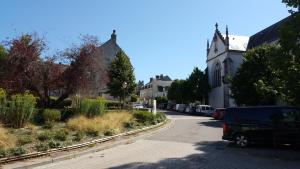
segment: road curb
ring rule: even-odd
[[[44,152],[34,152],[18,156],[9,157],[3,158],[0,159],[0,164],[4,164],[9,162],[25,160],[26,159],[34,158],[42,156],[51,155],[49,154],[59,152],[73,150],[102,143],[118,138],[125,136],[128,136],[151,130],[162,126],[168,123],[169,120],[167,119],[163,122],[159,123],[155,125],[149,126],[143,128],[130,131],[122,133],[116,135],[103,138],[97,139],[91,141],[83,142],[85,143],[76,144],[60,148],[50,149]]]

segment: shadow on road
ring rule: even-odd
[[[209,127],[220,128],[222,128],[223,123],[224,122],[215,120],[212,120],[208,121],[201,121],[197,124]]]
[[[121,169],[125,168],[136,169],[157,169],[155,168],[164,169],[185,169],[189,168],[210,169],[214,168],[219,169],[251,169],[255,168],[274,169],[299,169],[300,163],[300,151],[293,151],[289,149],[277,149],[269,147],[262,148],[260,147],[254,147],[243,149],[234,146],[230,144],[227,147],[227,142],[219,141],[213,142],[203,142],[195,144],[200,153],[192,154],[182,158],[172,158],[164,159],[160,161],[154,163],[150,163],[138,162],[121,165],[116,167],[112,167],[111,169]]]

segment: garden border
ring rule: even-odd
[[[97,139],[90,141],[85,142],[64,147],[51,149],[48,150],[43,152],[34,152],[18,156],[14,156],[10,157],[0,158],[0,164],[16,161],[28,159],[43,156],[48,155],[52,153],[64,151],[67,151],[82,148],[87,146],[94,145],[100,143],[106,142],[119,137],[132,135],[135,134],[145,131],[153,129],[161,126],[167,123],[168,122],[168,118],[166,118],[165,121],[162,122],[151,126],[148,126],[143,128],[130,131],[122,133],[115,135]]]

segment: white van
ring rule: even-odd
[[[213,113],[215,109],[212,107],[208,105],[197,105],[196,108],[196,113],[200,115],[211,116],[212,116]]]

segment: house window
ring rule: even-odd
[[[213,87],[217,87],[221,86],[221,66],[219,62],[217,62],[214,67],[213,70],[213,74],[212,85]]]

